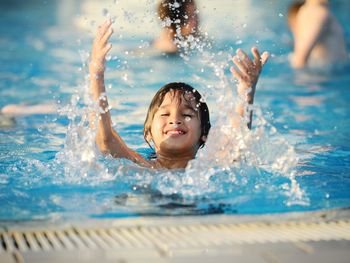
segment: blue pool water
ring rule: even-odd
[[[306,211],[348,207],[350,203],[350,110],[348,104],[350,97],[350,68],[335,73],[295,72],[289,66],[287,57],[292,48],[290,35],[285,21],[286,9],[289,1],[225,0],[214,6],[215,1],[199,0],[203,31],[208,33],[208,40],[181,57],[150,56],[142,53],[158,31],[152,1],[73,1],[16,1],[0,1],[0,107],[12,103],[36,104],[49,102],[58,106],[59,113],[15,117],[13,125],[0,128],[0,220],[55,220],[83,218],[112,218],[143,215],[234,214],[259,214],[296,211]],[[206,95],[214,125],[209,142],[186,171],[149,171],[124,160],[116,160],[98,155],[93,142],[93,131],[89,130],[85,119],[88,105],[85,63],[92,39],[93,28],[109,14],[116,19],[111,58],[108,62],[107,87],[115,127],[131,148],[146,156],[151,153],[142,137],[142,126],[148,105],[153,95],[163,84],[174,81],[188,82]],[[260,78],[256,97],[253,130],[250,134],[231,134],[225,130],[225,119],[230,112],[230,98],[227,91],[235,87],[228,70],[228,57],[237,47],[248,49],[255,44],[262,50],[268,50],[272,55]],[[330,4],[344,28],[350,51],[349,2],[337,0]],[[241,147],[241,158],[237,157],[237,144]]]

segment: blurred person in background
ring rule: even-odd
[[[8,104],[1,109],[0,113],[7,115],[15,116],[22,115],[44,114],[53,114],[57,113],[57,107],[53,104],[37,104],[33,105],[19,104]]]
[[[199,19],[198,12],[196,4],[194,0],[162,0],[158,6],[158,16],[162,23],[163,28],[158,38],[155,39],[153,43],[153,47],[159,51],[167,53],[176,53],[178,50],[178,45],[176,44],[176,40],[184,40],[190,36],[197,37],[199,34]]]
[[[327,0],[307,0],[294,2],[289,6],[288,13],[288,24],[294,38],[294,50],[290,60],[292,67],[297,68],[302,68],[306,67],[311,68],[322,69],[326,68],[333,69],[342,66],[348,62],[349,56],[346,50],[346,46],[342,28],[333,14],[330,12],[328,2]]]
[[[0,128],[7,128],[12,127],[17,124],[16,123],[15,117],[22,116],[30,115],[43,114],[56,114],[57,112],[57,106],[53,103],[51,104],[38,104],[34,105],[16,104],[10,104],[6,105],[0,109]]]

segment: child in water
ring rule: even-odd
[[[330,12],[327,0],[307,0],[305,1],[298,1],[291,4],[288,10],[288,23],[294,38],[294,52],[291,57],[291,65],[295,68],[301,68],[305,67],[314,68],[325,68],[337,66],[341,66],[347,63],[349,59],[349,55],[347,54],[345,41],[343,31],[335,16]]]
[[[129,148],[120,136],[112,127],[104,81],[105,58],[112,46],[108,41],[113,32],[111,26],[113,21],[109,20],[99,27],[92,47],[91,62],[89,66],[91,91],[94,100],[98,102],[101,110],[95,118],[91,117],[91,125],[97,128],[96,143],[102,153],[111,155],[116,158],[126,158],[145,167],[174,169],[179,168],[185,168],[190,160],[194,159],[199,148],[203,146],[209,133],[210,126],[209,111],[206,103],[202,101],[201,96],[195,89],[184,83],[170,83],[161,88],[155,95],[149,107],[144,127],[144,137],[149,144],[153,143],[156,156],[156,160],[146,160],[141,155]],[[254,59],[250,59],[246,53],[238,49],[232,60],[236,67],[231,67],[231,72],[238,81],[237,92],[245,100],[235,108],[240,118],[231,121],[233,128],[238,127],[242,118],[247,112],[246,106],[253,103],[256,84],[263,66],[267,60],[269,55],[266,51],[260,56],[258,49],[253,46],[252,51]],[[251,125],[251,111],[250,115],[249,128]]]

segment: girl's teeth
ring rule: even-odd
[[[168,134],[183,134],[183,132],[181,131],[169,131]]]

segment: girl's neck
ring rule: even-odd
[[[159,167],[170,169],[182,169],[186,168],[187,165],[190,160],[194,159],[194,158],[193,154],[185,155],[181,155],[181,157],[175,156],[166,156],[159,153],[157,153],[157,158],[156,162]]]

